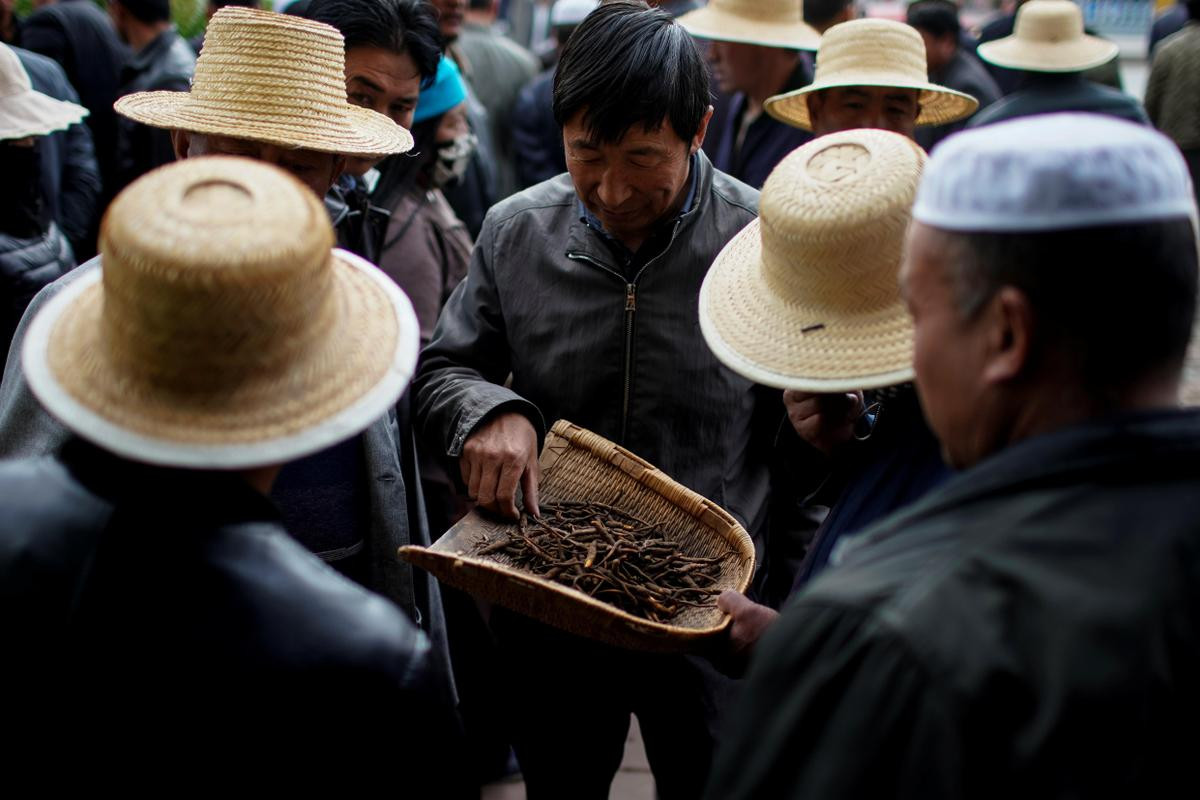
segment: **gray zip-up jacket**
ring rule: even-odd
[[[569,176],[564,174],[530,188],[493,207],[477,240],[467,278],[448,300],[414,383],[418,429],[448,457],[460,457],[464,442],[484,419],[500,410],[524,412],[542,435],[554,421],[562,417],[624,445],[675,479],[726,508],[747,526],[762,553],[768,495],[768,456],[783,410],[778,391],[763,390],[724,367],[708,349],[698,326],[698,292],[704,276],[722,247],[756,216],[758,192],[713,168],[702,152],[693,160],[697,187],[691,206],[674,220],[670,245],[633,275],[626,275],[599,232],[581,220],[581,207]]]

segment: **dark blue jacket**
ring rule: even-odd
[[[540,183],[566,171],[565,154],[561,129],[553,116],[553,85],[555,70],[552,68],[543,72],[520,91],[512,118],[515,163],[518,181],[524,189]]]
[[[39,139],[43,196],[51,215],[71,244],[78,260],[87,259],[95,250],[93,238],[94,224],[97,220],[102,187],[90,129],[82,122]],[[61,67],[51,59],[19,48],[13,48],[29,76],[33,89],[56,99],[79,104],[80,100]]]
[[[704,147],[715,168],[728,174],[757,189],[761,188],[767,177],[777,164],[792,151],[813,138],[810,132],[782,123],[763,112],[750,124],[740,148],[737,144],[738,131],[746,105],[746,96],[736,92],[714,112]],[[799,63],[786,85],[780,88],[779,94],[801,88],[812,81],[812,69],[808,55],[802,53]]]

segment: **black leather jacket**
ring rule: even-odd
[[[36,238],[19,238],[0,232],[0,283],[3,293],[3,301],[0,305],[0,345],[6,353],[21,318],[32,299],[42,288],[68,272],[75,266],[75,260],[69,243],[55,224],[51,223],[45,234]]]
[[[453,719],[444,694],[435,689],[428,668],[428,641],[393,604],[348,582],[286,535],[270,502],[233,474],[166,469],[128,462],[76,439],[55,459],[0,463],[0,629],[5,630],[4,686],[22,688],[5,711],[11,729],[51,730],[68,752],[140,752],[140,747],[201,747],[184,758],[209,759],[251,744],[259,766],[298,757],[390,752],[389,768],[409,781],[447,780],[437,760],[453,747]],[[119,713],[123,721],[120,741],[92,738]]]

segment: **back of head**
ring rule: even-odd
[[[952,255],[946,257],[960,315],[967,320],[979,314],[1005,286],[1017,289],[1026,299],[1033,316],[1032,370],[1046,364],[1069,365],[1052,377],[1058,391],[1072,384],[1085,390],[1097,408],[1115,410],[1144,384],[1177,382],[1194,323],[1197,288],[1196,209],[1186,165],[1171,141],[1142,126],[1094,115],[1064,114],[1026,118],[949,138],[932,156],[914,211],[914,219],[941,232]]]
[[[1200,0],[1190,0],[1186,3],[1189,19],[1194,20],[1200,20]]]
[[[960,26],[957,6],[949,0],[917,0],[908,6],[906,20],[910,26],[938,38],[951,35],[957,37],[960,31]]]
[[[342,34],[347,52],[358,47],[374,47],[393,53],[410,55],[424,82],[431,82],[436,74],[443,47],[443,42],[435,14],[431,6],[421,0],[312,0],[304,14],[306,18],[332,26]]]
[[[678,136],[686,142],[696,135],[711,101],[707,68],[691,36],[666,12],[637,2],[614,2],[601,5],[581,23],[562,52],[554,83],[554,117],[560,126],[583,112],[583,121],[599,142],[615,143],[634,125],[653,130],[668,121]]]
[[[803,15],[804,21],[819,31],[823,31],[832,25],[850,18],[845,12],[852,9],[853,0],[803,0]]]
[[[152,24],[171,21],[169,0],[112,0],[118,3],[136,19],[145,24]]]

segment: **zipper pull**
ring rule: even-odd
[[[636,285],[631,283],[627,285],[627,291],[625,309],[626,312],[631,312],[636,311]]]

